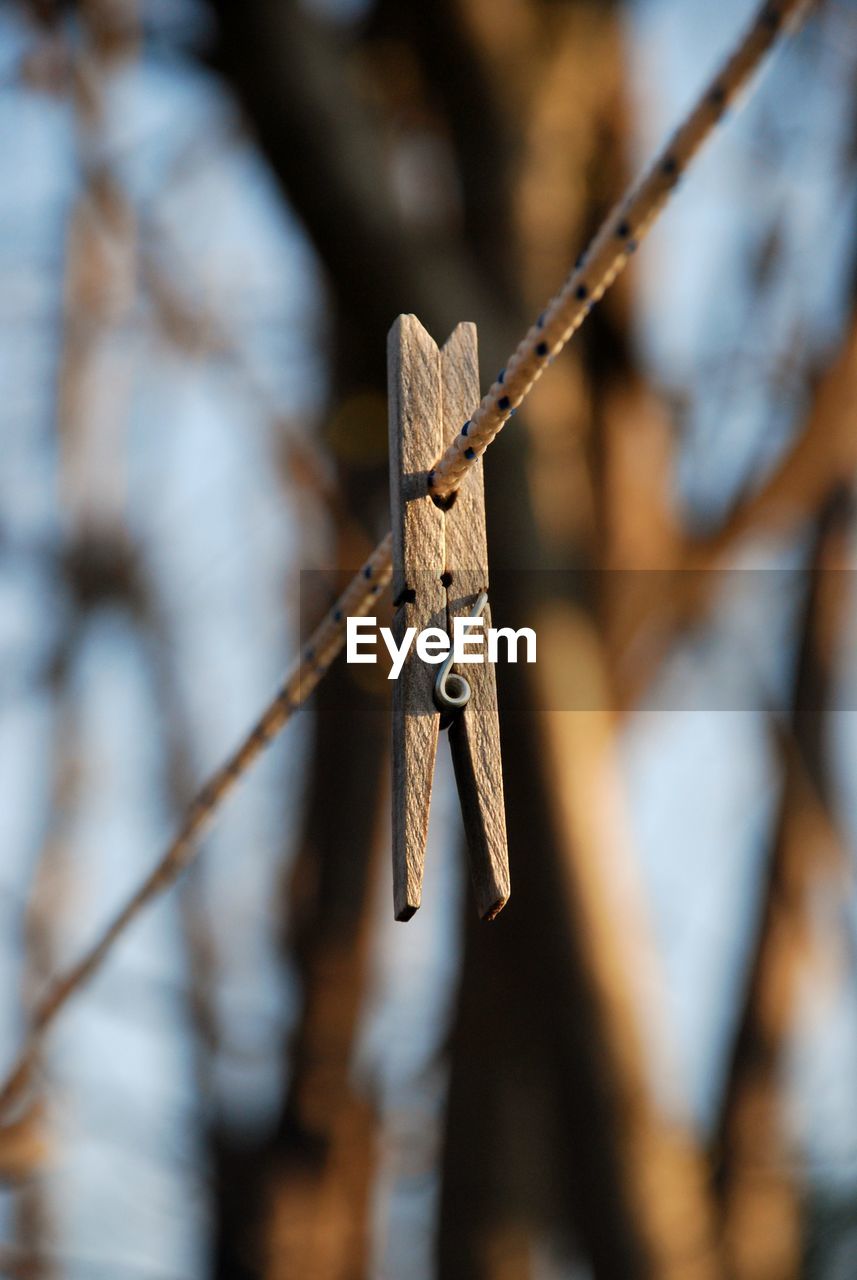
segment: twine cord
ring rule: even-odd
[[[434,468],[430,480],[431,492],[443,499],[458,487],[470,464],[483,453],[515,411],[553,358],[561,351],[597,301],[603,296],[649,229],[685,169],[775,41],[779,31],[807,7],[806,0],[783,0],[763,5],[747,33],[637,187],[614,208],[560,290],[528,332],[475,411]]]
[[[644,178],[610,214],[560,290],[527,333],[479,405],[429,475],[429,493],[443,502],[457,489],[474,459],[482,454],[510,418],[553,358],[560,352],[625,265],[696,153],[763,59],[782,29],[802,16],[814,0],[781,0],[763,5],[749,30]],[[197,793],[175,838],[146,878],[82,957],[55,980],[33,1010],[25,1044],[0,1090],[0,1114],[21,1096],[36,1061],[44,1034],[71,996],[96,972],[122,932],[153,899],[170,887],[196,854],[196,840],[235,785],[308,698],[344,645],[347,616],[365,615],[389,582],[392,572],[392,535],[388,533],[312,634],[288,676],[244,740]]]

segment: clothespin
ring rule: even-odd
[[[471,614],[481,605],[487,634],[491,613],[487,605],[488,569],[482,462],[477,458],[446,510],[428,496],[428,473],[480,398],[475,324],[458,324],[441,351],[414,315],[401,315],[394,324],[388,337],[388,368],[393,566],[394,634],[400,646],[407,627],[437,627],[452,638],[454,617]],[[450,662],[434,666],[421,660],[412,644],[393,691],[393,858],[395,918],[407,921],[420,906],[432,785],[439,729],[447,726],[467,839],[472,878],[480,918],[494,919],[510,897],[495,674],[492,663],[467,664],[459,676],[449,673]],[[451,702],[467,703],[454,710],[445,704],[443,719],[437,700],[445,691]]]

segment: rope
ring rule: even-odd
[[[783,0],[764,4],[743,39],[642,181],[611,213],[557,295],[532,326],[485,397],[429,475],[430,493],[444,499],[457,489],[472,462],[483,453],[515,411],[553,357],[559,353],[625,265],[697,151],[764,58],[780,31],[809,7],[813,0]],[[95,973],[120,935],[152,899],[171,886],[196,854],[195,841],[242,776],[308,698],[344,645],[346,617],[366,614],[392,577],[392,535],[388,533],[313,633],[288,677],[244,740],[197,794],[176,837],[153,869],[86,953],[51,985],[34,1010],[26,1041],[0,1091],[0,1114],[20,1096],[34,1067],[43,1035],[75,991]]]
[[[779,31],[805,7],[805,0],[785,0],[764,5],[743,40],[713,80],[641,182],[614,208],[560,290],[527,333],[472,416],[443,455],[430,476],[430,490],[443,499],[458,487],[470,464],[483,453],[515,411],[553,358],[559,353],[615,279],[648,230],[682,174],[774,42]]]
[[[34,1009],[26,1042],[0,1091],[0,1114],[19,1097],[36,1063],[44,1033],[74,992],[95,973],[115,942],[139,913],[153,900],[172,885],[196,854],[195,842],[235,785],[311,694],[342,647],[344,617],[366,613],[389,582],[392,569],[392,534],[388,534],[312,635],[298,663],[241,744],[202,787],[187,812],[183,824],[158,863],[130,897],[87,952],[51,985]]]

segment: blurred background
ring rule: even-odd
[[[857,603],[853,580],[857,462],[857,3],[826,0],[706,148],[632,264],[491,451],[485,467],[496,622],[537,629],[537,667],[498,667],[513,898],[494,925],[475,919],[448,754],[441,743],[422,911],[407,926],[393,924],[389,862],[389,689],[383,668],[338,666],[226,806],[190,873],[131,928],[46,1041],[27,1100],[0,1130],[0,1272],[24,1277],[576,1280],[857,1277],[857,773]],[[78,0],[7,0],[0,10],[0,1016],[4,1071],[49,976],[78,955],[154,862],[195,791],[253,720],[333,591],[387,530],[385,335],[398,312],[414,312],[440,342],[461,319],[477,321],[485,388],[615,200],[687,110],[752,13],[749,0]]]

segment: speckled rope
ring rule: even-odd
[[[197,852],[196,840],[231,790],[309,696],[342,648],[346,616],[365,614],[390,581],[392,562],[392,534],[388,534],[315,630],[294,667],[271,702],[239,746],[202,787],[187,812],[183,824],[157,864],[86,953],[53,982],[32,1013],[29,1031],[23,1048],[0,1089],[0,1115],[18,1100],[36,1063],[44,1033],[73,993],[93,975],[123,931],[152,900],[172,885]]]
[[[636,188],[613,210],[559,292],[526,335],[474,413],[436,465],[430,479],[431,492],[444,498],[457,488],[471,463],[485,451],[547,367],[583,322],[589,311],[608,289],[649,228],[690,161],[763,58],[782,27],[808,7],[806,0],[782,0],[764,5],[741,43],[708,87],[698,103]]]
[[[784,0],[763,5],[749,31],[644,179],[610,215],[560,291],[527,334],[477,409],[430,474],[430,492],[446,498],[458,487],[472,460],[481,455],[512,415],[552,358],[560,351],[622,269],[686,167],[731,102],[760,63],[781,29],[812,4],[812,0]],[[246,771],[310,695],[344,645],[346,617],[367,613],[390,579],[392,568],[392,537],[388,534],[316,629],[287,679],[243,742],[200,790],[175,838],[152,871],[86,953],[51,985],[33,1012],[28,1037],[0,1092],[0,1114],[21,1096],[33,1068],[43,1034],[73,993],[97,970],[118,937],[147,904],[173,883],[195,854],[195,840]]]

